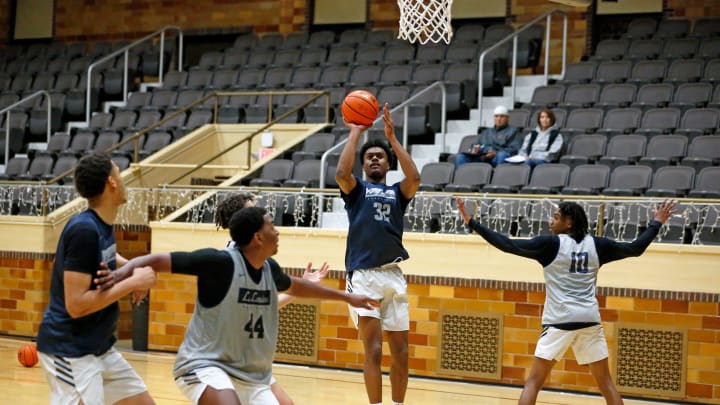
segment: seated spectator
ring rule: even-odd
[[[507,107],[499,106],[494,109],[494,127],[484,129],[478,137],[478,142],[472,145],[468,151],[460,153],[456,156],[456,166],[471,162],[488,162],[495,166],[504,162],[505,158],[517,154],[522,142],[518,129],[508,125],[509,117]]]
[[[557,161],[564,142],[563,137],[555,126],[556,119],[554,113],[548,109],[542,109],[538,115],[537,122],[537,127],[525,136],[522,146],[519,151],[518,155],[525,158],[525,163],[532,167],[540,164]]]

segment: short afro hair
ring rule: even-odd
[[[233,214],[229,223],[230,233],[232,239],[238,247],[243,247],[249,244],[253,237],[263,226],[265,222],[265,216],[268,212],[263,207],[249,207],[247,208],[243,208]]]
[[[75,169],[74,176],[74,182],[77,192],[83,197],[87,199],[92,199],[101,195],[104,191],[107,180],[112,171],[112,161],[109,155],[104,153],[93,153],[80,159]]]
[[[380,139],[371,139],[363,144],[361,148],[360,153],[361,162],[364,163],[364,156],[368,149],[375,147],[379,147],[383,149],[386,153],[388,162],[390,167],[393,167],[394,161],[394,155],[391,147],[387,141]]]

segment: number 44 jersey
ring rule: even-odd
[[[208,309],[197,302],[183,342],[178,351],[174,369],[175,378],[185,375],[195,369],[210,366],[215,366],[223,369],[231,376],[250,382],[266,384],[270,383],[272,363],[278,335],[278,311],[277,288],[273,279],[269,262],[265,262],[261,270],[262,276],[259,283],[255,283],[249,275],[244,261],[239,251],[234,248],[227,248],[234,262],[234,272],[230,288],[220,304]]]

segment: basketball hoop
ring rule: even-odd
[[[452,0],[397,0],[400,11],[399,30],[398,38],[407,40],[411,43],[419,42],[424,45],[429,42],[436,43],[443,41],[448,44],[452,37],[451,12]]]

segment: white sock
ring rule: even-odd
[[[382,405],[382,401],[381,403],[376,403],[372,404],[372,403],[369,405]]]
[[[392,405],[404,405],[404,403],[403,403],[392,401]]]

